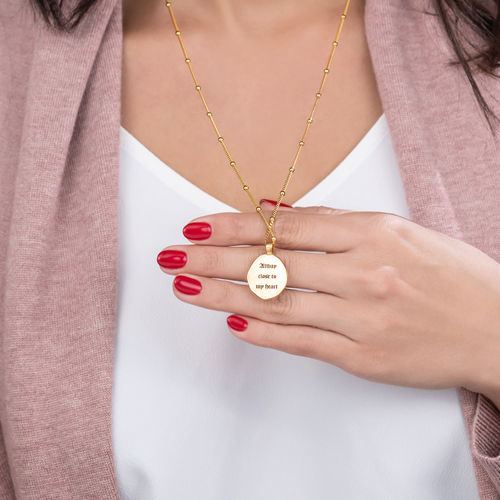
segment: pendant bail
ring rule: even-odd
[[[265,245],[266,249],[266,254],[271,255],[273,254],[275,244],[276,240],[276,237],[273,236],[270,243],[266,243]]]

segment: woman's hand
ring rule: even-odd
[[[388,213],[339,210],[323,207],[280,208],[274,227],[277,240],[275,253],[284,263],[288,272],[288,286],[307,290],[285,289],[278,297],[265,301],[255,296],[245,284],[234,283],[226,280],[246,281],[246,274],[252,261],[264,252],[263,241],[265,226],[257,213],[223,213],[200,217],[184,228],[184,234],[196,244],[170,246],[158,255],[158,262],[166,273],[179,275],[174,279],[174,293],[180,300],[202,307],[236,313],[228,318],[232,333],[246,342],[328,362],[362,378],[390,384],[426,388],[445,388],[462,386],[485,395],[500,408],[500,264],[473,246],[421,226],[405,218]],[[261,206],[269,218],[272,205],[266,204]]]

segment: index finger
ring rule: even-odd
[[[277,214],[273,229],[276,239],[276,246],[280,248],[312,251],[343,252],[355,247],[362,239],[368,225],[371,212],[345,212],[330,214],[311,214],[288,210]],[[266,232],[266,225],[258,213],[218,213],[196,218],[184,227],[183,232],[185,237],[195,243],[222,246],[247,245],[263,245]],[[200,228],[200,224],[205,227],[203,240],[199,238],[195,230]]]

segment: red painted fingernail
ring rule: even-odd
[[[277,203],[277,201],[275,201],[267,199],[261,199],[259,204],[261,204],[264,202],[266,202],[275,206]],[[293,208],[292,205],[287,204],[281,201],[280,206],[291,208]]]
[[[210,237],[212,230],[211,225],[205,222],[194,222],[186,225],[183,229],[183,233],[185,237],[191,240],[204,240]]]
[[[245,319],[235,315],[230,315],[227,319],[227,323],[229,327],[239,332],[246,330],[248,323]]]
[[[198,295],[201,291],[202,287],[201,283],[197,280],[193,278],[186,276],[179,276],[181,275],[175,277],[174,281],[174,285],[176,289],[182,293],[189,295]]]
[[[187,260],[187,255],[184,251],[174,250],[163,250],[158,254],[157,259],[158,264],[162,267],[170,269],[177,269],[182,267],[186,264]]]

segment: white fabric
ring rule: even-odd
[[[113,396],[113,441],[122,500],[325,500],[479,500],[457,389],[431,390],[408,388],[366,381],[325,363],[247,344],[227,332],[226,313],[202,309],[179,301],[172,293],[172,277],[160,272],[155,255],[167,245],[187,243],[181,229],[191,219],[205,214],[233,210],[173,171],[122,127],[121,135],[119,315]],[[405,197],[385,118],[383,114],[350,154],[328,176],[300,200],[295,205],[326,205],[339,208],[391,212],[408,217]]]

